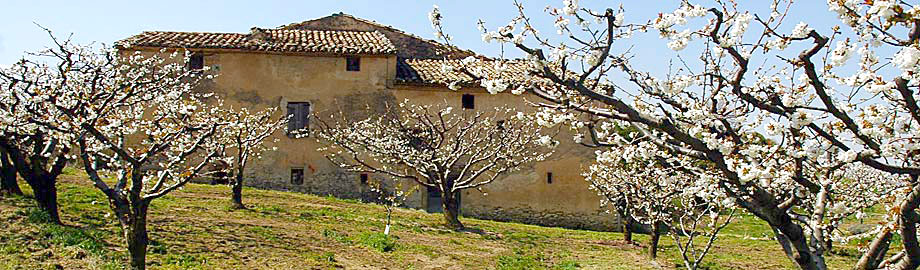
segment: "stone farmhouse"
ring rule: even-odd
[[[310,128],[310,112],[339,111],[367,115],[367,109],[382,110],[382,104],[407,99],[414,103],[447,103],[455,109],[476,110],[505,106],[524,111],[535,110],[520,97],[509,93],[490,94],[464,73],[441,70],[441,65],[470,56],[488,59],[475,53],[416,36],[375,22],[340,13],[322,18],[270,28],[253,28],[247,33],[216,33],[148,31],[117,42],[121,50],[157,54],[161,49],[193,51],[190,68],[209,67],[220,75],[206,83],[230,105],[261,109],[272,106],[293,117],[288,129]],[[483,187],[482,191],[468,190],[461,194],[461,212],[463,216],[543,225],[613,231],[617,222],[615,215],[607,213],[599,205],[599,198],[580,174],[593,158],[593,150],[573,143],[569,133],[557,136],[561,143],[551,159],[523,169]],[[271,151],[248,167],[247,183],[255,187],[303,192],[347,198],[368,199],[373,196],[367,182],[373,175],[344,172],[330,162],[316,149],[320,146],[312,137],[290,138],[284,130],[275,134],[277,151]],[[440,193],[423,189],[406,202],[407,206],[433,212],[440,211]],[[446,83],[458,79],[466,83],[459,91],[449,90]],[[511,74],[525,74],[523,65],[512,65]],[[484,64],[483,69],[492,69],[492,64]]]

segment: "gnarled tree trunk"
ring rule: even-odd
[[[442,200],[443,212],[445,219],[445,223],[447,227],[453,230],[461,230],[465,227],[463,225],[459,220],[459,213],[460,203],[456,195],[458,193],[451,192],[446,190],[442,192]]]
[[[651,232],[648,248],[648,252],[649,256],[653,260],[657,258],[657,251],[660,238],[661,234],[661,230],[662,224],[659,222],[653,222]]]
[[[633,243],[632,232],[632,222],[630,218],[626,217],[623,221],[622,224],[622,228],[625,242],[630,244]]]
[[[242,183],[238,182],[234,182],[232,185],[232,194],[231,207],[234,209],[244,209],[247,207],[243,204],[242,199]]]
[[[127,200],[123,200],[116,206],[116,210],[119,214],[119,218],[123,231],[129,254],[130,265],[130,269],[135,270],[144,270],[146,267],[146,254],[148,242],[147,223],[147,211],[149,206],[149,202],[145,201],[136,202],[129,206]]]
[[[920,216],[916,211],[920,205],[920,185],[915,185],[906,199],[901,204],[900,210],[901,214],[900,219],[900,226],[899,228],[903,243],[905,256],[896,264],[891,268],[900,270],[917,269],[920,265],[920,243],[917,236],[917,223],[920,222]],[[917,176],[911,175],[913,182],[917,182]]]
[[[39,208],[48,213],[52,222],[60,224],[61,223],[58,210],[56,183],[57,177],[61,174],[63,169],[67,163],[67,158],[62,155],[50,158],[34,153],[28,155],[6,140],[0,140],[0,147],[5,150],[8,158],[12,163],[16,169],[16,171],[32,189]],[[69,148],[60,149],[64,153],[69,152]],[[43,141],[39,139],[36,141]]]
[[[244,209],[246,208],[242,201],[242,193],[243,181],[244,181],[242,173],[244,168],[240,168],[236,173],[232,179],[231,187],[232,191],[231,207],[234,209]]]
[[[856,270],[866,270],[877,269],[879,265],[885,258],[885,256],[890,246],[892,232],[887,229],[883,229],[870,244],[867,251],[862,256],[854,268]]]
[[[52,222],[60,224],[61,223],[58,208],[56,186],[56,178],[45,175],[37,175],[33,177],[38,178],[26,182],[32,187],[35,199],[37,202],[40,209],[48,213]]]

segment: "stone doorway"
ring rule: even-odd
[[[426,211],[429,213],[439,213],[443,212],[442,194],[437,188],[427,187],[427,200]],[[462,209],[462,204],[460,192],[454,193],[460,207],[461,205],[460,209]]]

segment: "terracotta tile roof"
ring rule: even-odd
[[[397,57],[403,58],[440,59],[446,58],[453,59],[460,59],[470,56],[476,56],[474,52],[416,36],[398,29],[369,20],[359,18],[343,13],[337,13],[329,16],[312,20],[280,26],[278,29],[330,30],[373,31],[379,31],[385,35],[397,48]]]
[[[159,47],[209,49],[235,49],[251,51],[305,53],[362,54],[396,54],[396,47],[380,31],[300,30],[267,29],[253,28],[249,34],[233,33],[172,32],[162,31],[148,31],[117,42],[120,47]]]
[[[552,83],[547,80],[529,75],[530,63],[523,60],[512,60],[504,62],[504,70],[500,72],[495,60],[481,58],[464,65],[461,60],[427,59],[409,59],[397,64],[396,82],[402,84],[446,85],[452,82],[458,82],[462,85],[469,86],[479,86],[480,82],[462,71],[462,66],[469,70],[478,69],[479,74],[486,78],[499,78],[514,85],[526,83],[535,78],[537,83],[549,85]]]

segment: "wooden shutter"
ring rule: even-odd
[[[301,118],[297,118],[297,112],[299,107],[297,103],[288,103],[287,106],[287,114],[289,122],[288,123],[288,133],[290,136],[292,132],[298,129],[299,123]]]
[[[301,134],[305,135],[309,135],[309,128],[310,108],[311,104],[308,102],[292,102],[287,104],[287,114],[290,120],[288,124],[288,131],[290,136],[292,132],[303,129]]]
[[[303,130],[304,128],[307,135],[309,134],[310,122],[310,118],[311,104],[308,102],[303,102],[301,107],[302,113],[301,127]]]

